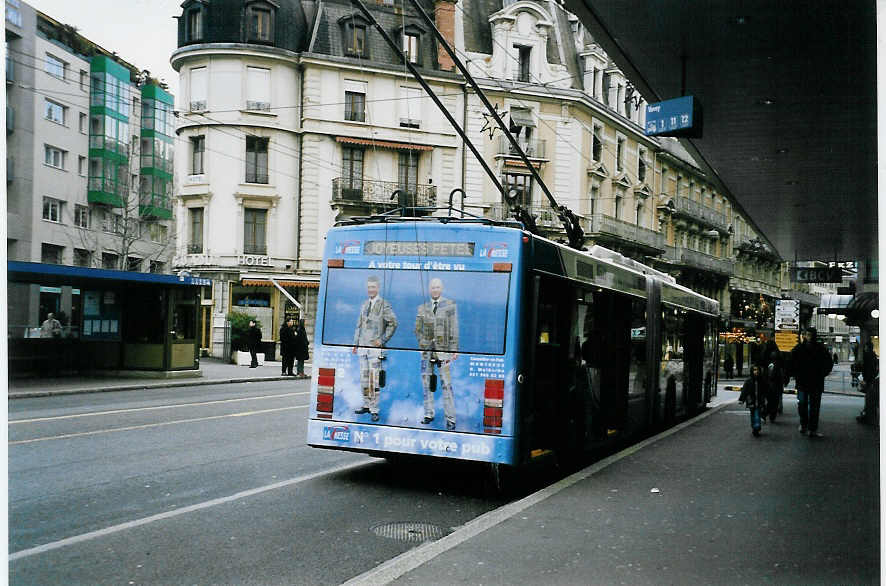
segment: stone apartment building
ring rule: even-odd
[[[7,259],[12,260],[134,271],[166,272],[170,268],[173,248],[171,243],[173,126],[172,122],[173,98],[139,70],[78,34],[74,28],[59,22],[19,0],[6,0],[6,45]],[[66,323],[77,324],[81,309],[80,290],[69,286],[51,287],[15,283],[8,287],[8,323],[12,337],[30,336],[50,311],[62,315]]]
[[[204,345],[218,355],[222,349],[225,314],[235,308],[254,314],[264,324],[265,340],[273,341],[282,318],[297,311],[313,324],[324,236],[337,219],[390,210],[396,189],[420,206],[445,206],[453,189],[464,188],[454,203],[472,213],[498,219],[507,217],[509,205],[449,123],[374,28],[349,1],[192,0],[184,3],[179,21],[179,47],[170,60],[180,76],[185,107],[179,120],[176,198],[178,240],[174,267],[216,279],[211,295],[204,302]],[[553,1],[422,0],[424,6],[510,128],[541,179],[558,200],[579,215],[588,246],[599,244],[668,272],[680,282],[721,302],[724,327],[754,329],[768,323],[760,312],[742,314],[746,305],[769,307],[783,290],[781,261],[716,176],[708,177],[675,139],[646,137],[644,131],[646,103],[574,16]],[[490,134],[485,107],[409,3],[380,0],[366,4],[373,15],[399,44],[479,150],[508,193],[533,214],[543,235],[562,241],[566,236],[539,183],[499,130]]]

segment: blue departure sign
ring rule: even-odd
[[[645,135],[650,136],[671,136],[700,138],[702,131],[702,120],[700,103],[692,96],[684,96],[679,98],[648,104],[646,110]]]

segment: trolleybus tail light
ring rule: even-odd
[[[344,268],[344,259],[329,258],[326,265],[330,268]]]
[[[504,391],[504,381],[500,379],[488,379],[485,381],[484,402],[484,429],[485,433],[501,434],[503,405]]]
[[[512,272],[512,263],[497,262],[493,264],[493,272]]]
[[[317,402],[316,407],[318,418],[332,419],[334,396],[335,369],[331,368],[318,368]]]

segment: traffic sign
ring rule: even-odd
[[[799,319],[800,315],[799,308],[799,300],[777,300],[776,303],[774,317],[774,329],[777,331],[781,330],[794,331],[799,331]]]

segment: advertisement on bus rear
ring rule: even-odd
[[[308,444],[372,451],[387,451],[501,462],[510,460],[514,409],[515,363],[510,338],[515,329],[516,267],[520,233],[473,227],[397,225],[336,229],[329,232],[318,309]]]

